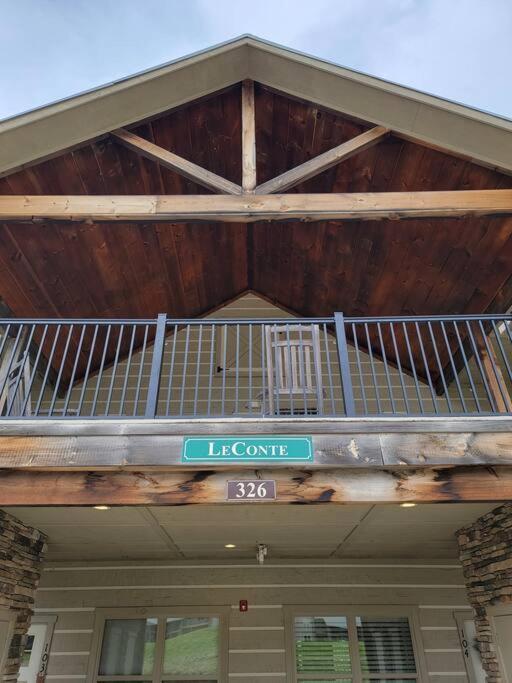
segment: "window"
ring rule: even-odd
[[[324,607],[312,612],[308,607],[305,614],[295,610],[290,619],[293,642],[293,663],[296,683],[409,683],[420,680],[409,616],[403,616],[399,613],[387,614],[385,609],[379,612],[351,611],[344,610],[334,611]]]
[[[156,609],[145,615],[129,613],[125,610],[116,610],[114,614],[100,615],[98,654],[94,674],[89,680],[96,682],[113,683],[126,683],[133,681],[144,683],[220,683],[224,666],[224,658],[221,645],[224,620],[222,614],[212,614],[177,610],[177,613]]]

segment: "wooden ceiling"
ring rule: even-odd
[[[98,224],[50,222],[0,225],[0,295],[15,316],[56,317],[118,316],[151,317],[162,311],[177,317],[195,317],[215,308],[251,288],[277,304],[303,315],[327,315],[337,310],[349,315],[423,314],[504,311],[512,302],[512,292],[506,287],[512,276],[512,218],[459,218],[366,222],[218,224]],[[289,191],[296,192],[368,192],[512,188],[512,178],[444,153],[391,136],[380,143]],[[0,179],[0,194],[206,194],[205,190],[175,173],[141,157],[107,137]],[[371,126],[270,91],[256,85],[257,180],[259,184],[359,134]],[[241,133],[240,86],[131,127],[134,132],[234,182],[241,183]]]

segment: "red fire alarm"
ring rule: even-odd
[[[248,610],[248,601],[246,600],[240,600],[239,603],[239,611],[242,612],[247,612]]]

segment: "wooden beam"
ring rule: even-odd
[[[103,504],[116,505],[173,505],[226,503],[227,480],[254,478],[275,480],[277,485],[277,504],[323,503],[396,504],[404,502],[427,503],[468,502],[496,502],[512,499],[512,467],[502,466],[496,468],[473,466],[461,467],[408,470],[378,469],[356,470],[302,470],[298,469],[278,470],[259,468],[250,473],[246,470],[220,472],[213,470],[169,472],[95,472],[35,472],[12,470],[0,472],[0,501],[3,506],[49,506],[53,505],[76,506]]]
[[[483,334],[481,331],[480,338],[477,338],[477,344],[478,354],[489,392],[495,405],[497,412],[502,413],[508,413],[512,412],[512,401],[502,371],[500,367],[500,363],[496,356],[491,339],[483,340]]]
[[[242,190],[240,186],[177,155],[125,129],[119,129],[111,133],[112,137],[127,148],[148,159],[152,160],[169,169],[206,188],[218,193],[235,195],[240,194]]]
[[[242,86],[242,184],[243,192],[250,193],[254,192],[257,180],[256,171],[256,146],[255,123],[255,112],[254,83],[250,80],[245,80]]]
[[[213,195],[138,195],[96,196],[64,195],[0,196],[0,220],[9,221],[57,220],[72,221],[132,221],[185,222],[190,221],[229,222],[280,221],[370,220],[433,217],[458,217],[470,215],[512,215],[512,189],[431,192],[402,192],[380,193],[252,195],[235,196]]]
[[[343,434],[312,434],[314,461],[307,465],[309,469],[330,468],[357,469],[373,467],[420,467],[474,465],[512,465],[512,432],[460,433],[374,433],[355,432]],[[184,432],[189,434],[192,428],[184,426],[182,434],[130,434],[128,430],[122,435],[104,434],[81,434],[79,427],[73,435],[44,435],[44,428],[40,427],[37,435],[0,436],[0,469],[67,470],[101,470],[138,469],[151,470],[203,469],[212,465],[206,462],[183,465],[182,458]],[[268,463],[273,469],[290,468],[290,461]],[[255,463],[246,462],[236,466],[242,469],[253,470]],[[234,463],[216,464],[216,470],[231,469]],[[242,430],[231,430],[227,424],[223,432],[240,434]],[[261,434],[257,425],[252,425],[252,433]],[[219,431],[212,427],[210,434],[218,437]]]
[[[256,194],[270,194],[284,191],[319,174],[324,171],[378,143],[390,133],[389,129],[381,126],[377,126],[345,142],[270,180],[255,188]]]

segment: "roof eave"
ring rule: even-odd
[[[289,95],[313,102],[320,106],[389,128],[408,138],[450,151],[460,156],[507,173],[512,172],[512,121],[388,82],[246,35],[207,50],[8,120],[0,124],[0,174],[5,174],[97,138],[112,130],[158,114],[250,78]]]

